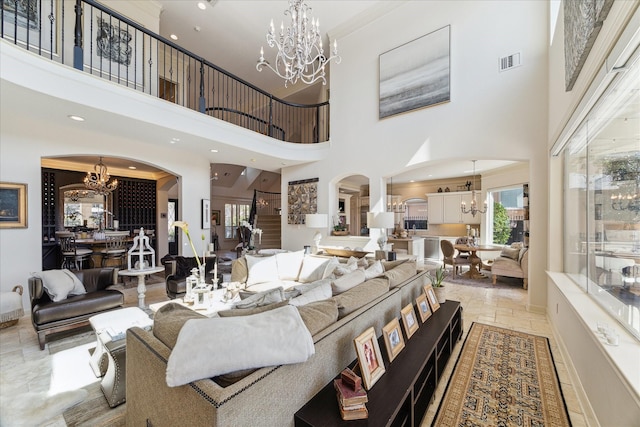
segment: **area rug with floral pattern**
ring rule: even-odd
[[[457,426],[566,426],[571,425],[547,338],[474,322],[471,327],[432,425],[440,427]]]

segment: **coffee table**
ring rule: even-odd
[[[142,309],[135,307],[114,310],[93,316],[88,321],[95,332],[97,340],[96,347],[89,361],[91,367],[97,377],[102,377],[101,388],[110,407],[114,407],[126,401],[126,330],[135,326],[150,330],[154,322]]]

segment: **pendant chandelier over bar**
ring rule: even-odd
[[[487,209],[487,204],[485,200],[484,205],[484,210],[478,209],[477,204],[475,188],[476,188],[475,181],[476,177],[475,172],[475,166],[476,160],[472,160],[473,164],[473,176],[474,184],[472,192],[472,199],[470,205],[471,205],[469,209],[466,209],[466,205],[465,201],[461,201],[461,210],[463,214],[471,213],[474,218],[478,212],[482,214],[486,213]]]
[[[114,191],[117,187],[118,183],[117,179],[110,181],[110,176],[106,167],[103,163],[103,158],[101,155],[98,164],[94,165],[94,172],[88,172],[84,180],[85,187],[101,195],[107,195]]]
[[[393,181],[390,177],[390,189],[389,193],[390,193],[387,197],[388,202],[387,203],[387,212],[400,213],[405,213],[407,207],[406,203],[398,202],[393,201]]]
[[[339,64],[341,60],[337,53],[337,43],[334,39],[332,54],[328,59],[324,55],[321,36],[319,28],[319,20],[312,19],[310,24],[308,19],[312,9],[302,0],[289,0],[289,9],[284,11],[285,15],[289,14],[291,18],[291,25],[285,29],[282,22],[279,34],[275,34],[273,20],[271,20],[270,27],[266,37],[269,47],[277,47],[278,50],[273,67],[264,57],[264,48],[260,49],[260,57],[256,67],[258,71],[262,71],[262,67],[266,66],[279,76],[285,80],[285,88],[289,83],[294,84],[299,80],[309,85],[320,79],[326,85],[325,70],[325,65],[333,59]]]

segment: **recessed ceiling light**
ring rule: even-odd
[[[84,121],[85,119],[83,117],[75,115],[69,115],[68,118],[75,121]]]
[[[198,2],[197,4],[198,8],[202,9],[200,10],[205,10],[207,6],[206,5],[204,2]]]
[[[210,151],[213,153],[218,153],[218,150],[216,149],[211,149]]]
[[[257,159],[253,158],[249,160],[252,162],[256,162],[256,160]]]
[[[128,169],[132,170],[136,170],[138,168],[135,166],[129,166]]]
[[[195,26],[194,29],[196,32],[200,32],[201,31],[201,27],[199,26]]]
[[[178,36],[174,34],[171,34],[170,37],[172,40],[178,40]]]

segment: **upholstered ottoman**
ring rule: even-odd
[[[2,329],[15,325],[24,314],[22,302],[23,287],[20,285],[15,285],[11,292],[0,292],[0,329]]]

